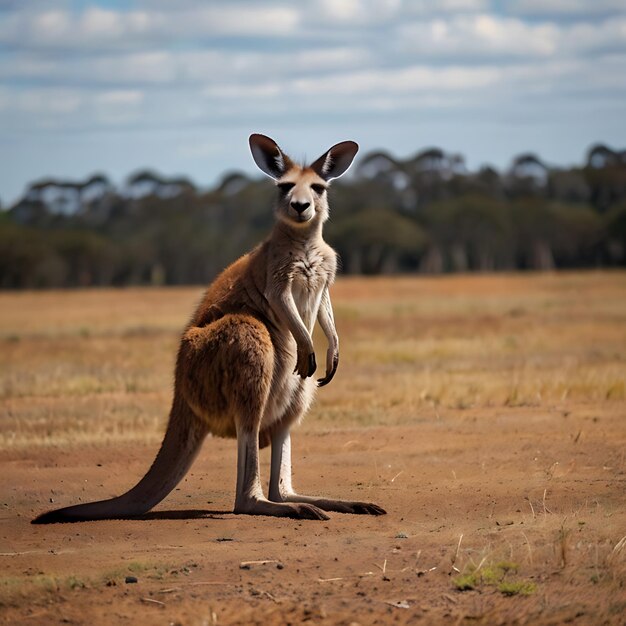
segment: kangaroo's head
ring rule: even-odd
[[[278,219],[295,226],[302,227],[318,222],[325,222],[328,218],[328,205],[326,191],[331,180],[344,174],[350,166],[358,150],[356,142],[346,141],[336,144],[310,165],[302,166],[295,164],[280,148],[274,141],[265,135],[253,134],[249,140],[252,155],[259,168],[266,174],[276,181],[279,194],[276,210]]]

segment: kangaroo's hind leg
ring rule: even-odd
[[[303,381],[301,389],[301,394],[297,394],[290,410],[297,415],[292,419],[288,414],[279,428],[271,435],[271,469],[269,493],[269,499],[276,502],[291,503],[308,503],[326,511],[334,511],[343,513],[381,515],[387,512],[376,504],[366,502],[337,500],[321,497],[300,495],[293,489],[292,481],[290,425],[299,418],[301,412],[306,410],[308,403],[306,396],[305,385],[309,383]]]
[[[230,314],[190,335],[198,334],[201,339],[195,338],[196,352],[192,367],[195,373],[193,386],[196,392],[187,394],[194,399],[199,412],[209,405],[214,404],[220,415],[207,417],[214,423],[213,430],[228,434],[233,424],[237,439],[237,481],[234,512],[239,513],[310,519],[329,519],[325,512],[310,504],[302,503],[273,502],[264,497],[261,486],[259,464],[259,429],[271,387],[274,367],[274,349],[267,328],[257,319],[246,315]],[[217,403],[208,400],[219,387],[221,401]]]
[[[329,519],[323,510],[311,503],[297,502],[275,502],[264,497],[260,483],[259,462],[258,433],[241,431],[238,434],[237,488],[234,512],[247,514],[325,520]]]

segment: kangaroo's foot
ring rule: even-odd
[[[269,500],[278,503],[299,503],[303,505],[310,505],[322,510],[354,514],[377,515],[383,515],[387,512],[381,507],[373,503],[357,501],[348,501],[301,495],[294,491],[291,478],[291,440],[288,428],[275,432],[272,438],[272,446],[271,469],[269,493]]]
[[[261,486],[259,472],[259,436],[258,429],[240,429],[238,433],[237,483],[234,512],[242,514],[287,517],[299,519],[329,520],[324,511],[310,503],[296,502],[277,502],[269,500],[264,496]]]
[[[235,504],[234,512],[238,514],[262,515],[300,519],[323,520],[328,520],[329,516],[324,513],[324,511],[313,503],[303,502],[273,502],[264,498],[251,498],[243,502],[239,502]]]
[[[282,494],[275,499],[279,502],[294,503],[302,503],[306,505],[312,505],[325,511],[354,514],[373,515],[383,515],[387,513],[383,508],[373,503],[357,501],[351,501],[337,500],[319,497],[305,496],[295,493],[289,494]]]

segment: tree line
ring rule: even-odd
[[[487,166],[470,172],[462,156],[431,147],[403,160],[383,151],[370,152],[358,161],[350,179],[337,181],[331,188],[331,217],[324,235],[341,255],[341,272],[355,274],[428,273],[624,266],[626,262],[626,152],[595,144],[589,150],[584,163],[566,168],[551,167],[534,154],[519,154],[505,172]],[[77,182],[49,178],[29,184],[23,197],[8,209],[0,210],[0,289],[122,285],[196,284],[208,282],[224,267],[263,238],[271,229],[275,189],[266,179],[260,180],[238,172],[228,173],[211,189],[199,189],[189,178],[168,178],[146,169],[132,175],[118,188],[102,173]]]

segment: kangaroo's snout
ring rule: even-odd
[[[290,204],[292,208],[300,214],[304,212],[310,205],[310,202],[302,202],[292,201]]]

